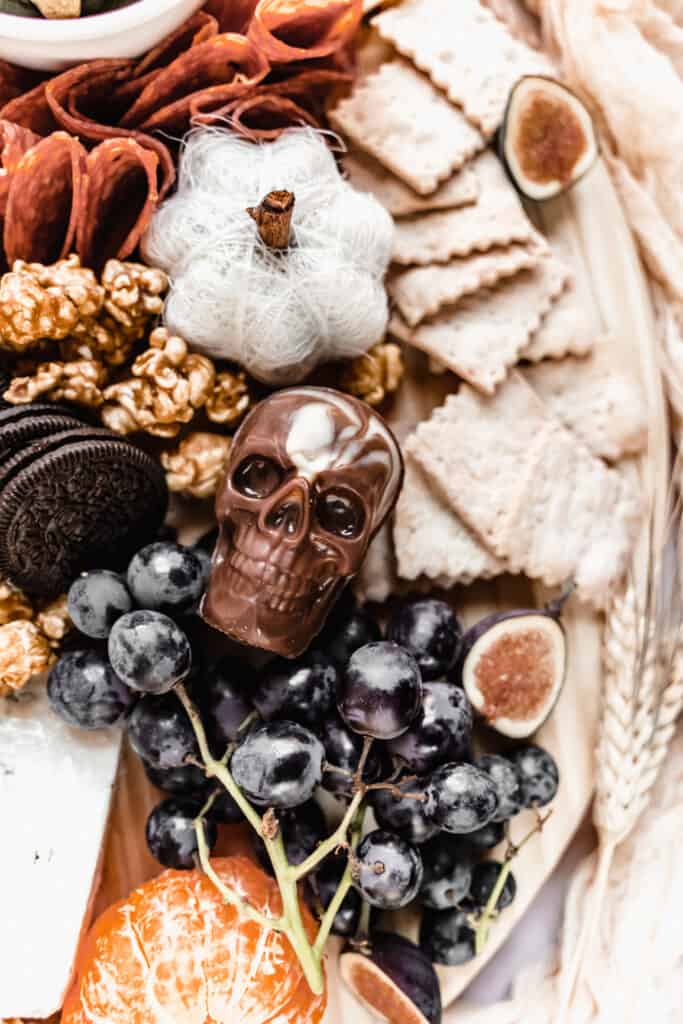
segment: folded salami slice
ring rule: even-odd
[[[352,75],[339,70],[318,68],[303,71],[289,78],[256,87],[244,97],[217,106],[215,95],[208,95],[208,89],[191,100],[191,112],[193,121],[200,124],[213,124],[230,119],[237,120],[243,125],[242,112],[247,113],[249,123],[262,112],[264,116],[269,112],[283,115],[281,125],[280,118],[276,118],[273,135],[259,137],[275,138],[285,128],[301,122],[319,125],[318,109],[323,107],[325,94],[333,87],[352,81]],[[297,109],[304,116],[289,117],[285,106],[281,103],[282,98],[292,102],[288,112],[293,116]],[[262,102],[268,99],[276,101],[272,103]],[[240,106],[240,116],[235,112]]]
[[[46,96],[46,83],[41,83],[28,91],[19,95],[7,102],[0,110],[0,118],[10,121],[29,129],[41,136],[45,136],[58,129],[59,125],[55,120]]]
[[[10,266],[16,258],[49,264],[65,256],[73,249],[78,223],[84,208],[86,185],[85,173],[86,153],[79,140],[61,131],[42,139],[25,152],[11,172],[3,231],[5,255]]]
[[[124,259],[133,252],[147,227],[158,202],[157,176],[158,156],[131,137],[105,140],[87,156],[87,194],[77,233],[77,250],[84,265],[100,270],[107,260],[114,257]]]
[[[3,60],[0,60],[0,108],[16,97],[30,90],[39,79],[39,75],[27,69],[17,67]]]
[[[236,101],[226,109],[226,116],[234,129],[249,138],[261,141],[275,140],[285,129],[306,125],[317,128],[321,126],[315,117],[292,100],[283,96],[263,94]]]
[[[204,11],[216,19],[221,32],[232,32],[242,34],[246,33],[254,13],[258,0],[208,0],[204,7]]]
[[[259,0],[249,27],[248,36],[271,63],[286,63],[298,60],[324,57],[341,49],[351,38],[359,25],[362,15],[362,0],[302,0],[294,5],[290,0]]]
[[[148,84],[120,122],[124,128],[138,128],[147,132],[163,128],[167,131],[182,132],[189,124],[192,101],[203,93],[219,96],[221,102],[228,102],[242,95],[264,78],[270,69],[268,63],[246,37],[234,34],[224,33],[188,50],[163,70]]]
[[[135,66],[133,77],[139,79],[152,71],[161,69],[167,66],[189,49],[217,35],[219,30],[217,19],[205,10],[199,10],[186,21],[145,54]]]
[[[137,85],[137,95],[144,89],[144,81],[131,80],[132,65],[130,61],[114,60],[98,60],[69,69],[48,83],[46,97],[55,120],[69,132],[91,142],[97,142],[124,137],[133,137],[140,145],[155,152],[159,162],[158,194],[162,199],[175,181],[175,166],[170,151],[163,141],[136,131],[119,128],[118,121],[132,100],[119,96],[117,86]]]

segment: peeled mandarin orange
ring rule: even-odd
[[[239,909],[226,904],[212,882],[198,871],[168,871],[135,890],[128,898],[110,907],[95,923],[83,945],[78,961],[76,982],[64,1008],[61,1024],[83,1024],[88,1021],[105,1021],[109,1024],[244,1024],[318,1024],[324,1013],[326,997],[312,994],[288,938],[247,918]],[[221,879],[261,912],[275,916],[282,910],[278,885],[244,856],[213,860],[213,865]],[[313,919],[306,910],[304,918],[309,935],[314,933]]]

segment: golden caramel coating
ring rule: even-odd
[[[161,461],[166,473],[166,478],[169,490],[197,498],[208,498],[215,494],[222,477],[232,438],[207,432],[193,432],[181,441],[177,448],[171,451],[162,453]]]
[[[30,601],[22,591],[6,580],[0,578],[0,626],[16,620],[33,620],[34,611]]]
[[[212,362],[206,357],[189,352],[187,345],[180,337],[171,335],[165,328],[157,328],[150,336],[148,348],[136,358],[131,369],[133,377],[111,385],[104,393],[105,405],[102,410],[102,419],[106,426],[118,433],[126,434],[140,430],[159,437],[175,437],[184,423],[190,422],[196,411],[206,403],[213,389],[216,375]]]
[[[380,343],[372,348],[365,354],[352,361],[342,375],[340,386],[343,390],[363,400],[372,406],[380,405],[387,395],[397,391],[404,374],[404,365],[400,347],[393,343]]]
[[[114,320],[127,328],[132,329],[159,316],[163,308],[163,298],[168,288],[168,279],[164,271],[141,264],[110,259],[105,265],[101,277],[101,282],[105,291],[104,308]]]
[[[0,626],[0,696],[6,696],[23,688],[32,677],[46,670],[53,662],[55,657],[48,640],[34,622],[23,620],[18,620]]]
[[[226,371],[217,374],[213,390],[206,403],[205,407],[207,416],[212,422],[224,425],[234,425],[244,416],[254,402],[248,386],[245,373],[241,371],[235,372]]]
[[[40,398],[55,401],[63,400],[88,407],[97,407],[103,403],[102,388],[107,382],[107,371],[103,364],[95,360],[84,359],[73,362],[50,362],[39,364],[33,373],[27,376],[15,376],[9,388],[4,395],[5,400],[13,404],[25,404]]]
[[[46,605],[35,617],[35,624],[47,639],[52,649],[58,649],[63,639],[74,627],[68,611],[67,602],[67,595],[63,594]]]

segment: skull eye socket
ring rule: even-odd
[[[329,490],[318,496],[316,504],[316,510],[317,518],[322,528],[327,532],[343,538],[350,539],[357,537],[362,531],[365,521],[365,511],[358,497],[350,492],[338,490]]]
[[[248,498],[262,499],[267,497],[275,491],[280,484],[284,476],[284,471],[279,465],[267,457],[257,456],[248,456],[238,467],[233,476],[233,487]]]

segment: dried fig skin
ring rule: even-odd
[[[371,1010],[376,1017],[387,1024],[441,1024],[442,1009],[439,982],[432,964],[422,950],[411,941],[395,933],[373,932],[368,953],[361,953],[348,949],[340,956],[340,970],[344,982],[362,1003]]]
[[[510,738],[523,739],[534,733],[549,717],[562,690],[566,673],[566,636],[560,620],[560,614],[566,595],[544,609],[523,609],[491,615],[477,623],[465,634],[461,661],[462,683],[475,711],[496,731]]]
[[[518,81],[511,90],[498,139],[499,152],[513,183],[525,197],[539,201],[557,196],[576,184],[593,165],[599,154],[599,147],[590,113],[579,98],[563,84],[547,76],[525,76]]]

